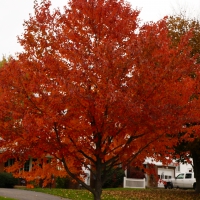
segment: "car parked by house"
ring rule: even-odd
[[[191,188],[195,189],[196,185],[196,180],[194,176],[194,173],[190,172],[186,172],[188,173],[182,173],[178,174],[175,178],[170,180],[165,183],[165,187],[166,189],[169,188],[167,189],[176,188],[189,188],[187,189]]]

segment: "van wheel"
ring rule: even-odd
[[[193,184],[193,188],[195,191],[196,187],[196,183]]]

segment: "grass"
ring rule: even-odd
[[[0,196],[0,200],[16,200],[16,199],[5,197]]]
[[[196,194],[193,190],[182,190],[174,189],[170,190],[162,189],[130,189],[119,188],[115,189],[107,189],[103,190],[102,196],[102,200],[161,200],[159,199],[166,200],[170,200],[174,199],[179,200],[200,200],[200,194]],[[89,191],[83,189],[79,190],[71,189],[56,189],[40,188],[32,189],[32,190],[42,192],[54,195],[59,196],[73,200],[93,200],[93,197]]]

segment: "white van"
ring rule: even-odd
[[[189,172],[187,173],[180,173],[177,177],[176,175],[175,179],[171,179],[170,181],[166,182],[165,186],[166,190],[168,187],[168,189],[175,188],[191,188],[195,189],[196,185],[196,179],[194,177],[194,173]]]

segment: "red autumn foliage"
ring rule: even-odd
[[[52,156],[52,162],[60,164],[68,174],[92,193],[95,200],[100,200],[102,184],[106,181],[108,171],[120,165],[125,167],[134,160],[135,165],[139,166],[146,156],[153,156],[156,150],[166,152],[166,146],[173,146],[177,141],[173,136],[183,129],[183,124],[193,120],[197,115],[191,116],[190,112],[193,107],[194,102],[188,102],[195,89],[196,83],[187,76],[198,67],[194,57],[190,58],[190,49],[188,43],[191,36],[190,32],[184,35],[177,46],[173,47],[169,37],[165,18],[155,23],[147,23],[140,27],[138,17],[139,11],[133,9],[123,1],[89,0],[71,0],[62,13],[57,9],[50,13],[50,1],[45,0],[39,5],[35,3],[35,15],[24,23],[24,33],[19,41],[24,48],[24,52],[19,54],[17,59],[11,59],[1,70],[0,93],[1,116],[0,114],[1,138],[0,145],[5,151],[1,156],[2,160],[13,157],[25,161],[30,157],[35,158],[41,158],[48,154]],[[84,165],[95,179],[95,185],[93,189],[84,183],[82,177],[85,173],[81,170]],[[55,165],[54,174],[58,173]],[[170,132],[170,138],[165,138]],[[35,178],[37,173],[31,176]]]

